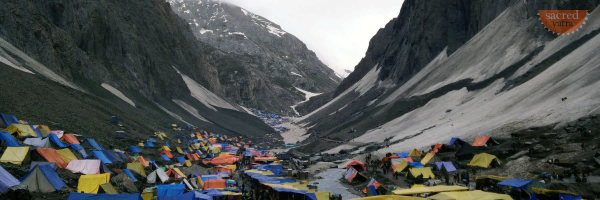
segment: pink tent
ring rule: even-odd
[[[99,160],[71,160],[68,164],[66,168],[68,170],[69,170],[74,173],[91,174],[100,174],[100,167],[101,161]]]

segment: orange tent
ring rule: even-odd
[[[226,173],[233,174],[233,169],[226,166],[217,166],[217,172],[222,172]]]
[[[49,132],[51,132],[51,129],[46,125],[38,125],[37,129],[41,130],[45,130]]]
[[[355,167],[356,170],[365,171],[366,169],[363,163],[357,160],[355,160],[353,161],[348,164],[347,163],[347,167],[346,169],[350,168],[352,166],[356,166],[354,165],[361,166],[361,168],[357,168]]]
[[[166,173],[166,174],[170,176],[173,175],[175,179],[179,178],[183,178],[187,177],[183,174],[182,174],[180,170],[173,168],[169,168]]]
[[[49,162],[54,162],[58,165],[57,166],[61,168],[65,168],[67,165],[67,164],[57,152],[55,149],[51,148],[36,148],[37,152],[45,159]]]
[[[193,159],[191,155],[189,154],[185,154],[186,158],[191,161],[193,161]]]
[[[255,157],[255,162],[262,161],[273,161],[277,160],[277,158],[275,157],[268,156],[270,157]]]
[[[68,143],[75,144],[80,144],[79,140],[72,134],[63,134],[63,137],[62,135],[61,140],[64,140],[68,142]]]
[[[200,156],[196,153],[192,154],[191,154],[194,159],[194,161],[196,161],[200,160]]]
[[[170,151],[164,150],[159,154],[157,155],[159,156],[165,154],[168,158],[172,159],[173,157],[173,156]]]
[[[226,188],[226,180],[222,179],[210,179],[206,181],[205,181],[203,186],[204,190],[215,188],[213,189],[222,189]]]
[[[211,163],[215,165],[224,164],[232,164],[238,161],[239,159],[239,157],[234,155],[223,155],[225,156],[220,156],[215,158],[210,161],[205,161],[202,163],[206,164]]]
[[[435,153],[437,153],[439,149],[440,148],[441,148],[443,144],[439,143],[438,143],[434,146],[433,151]]]
[[[473,142],[472,146],[476,147],[477,146],[484,146],[490,138],[490,136],[478,136],[480,137],[476,137],[474,142]]]
[[[144,167],[148,167],[149,165],[149,163],[142,157],[144,156],[138,156],[138,158],[133,162],[137,162],[136,161],[141,163]]]
[[[383,161],[384,162],[385,162],[391,159],[397,158],[401,158],[401,156],[395,155],[396,156],[392,156],[386,157],[382,159]]]

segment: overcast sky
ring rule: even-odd
[[[369,1],[363,0],[222,0],[239,6],[249,11],[262,16],[280,25],[282,29],[294,35],[307,44],[308,48],[314,51],[324,63],[339,72],[339,68],[353,70],[355,66],[365,54],[369,41],[375,33],[392,19],[399,15],[403,0],[373,0]]]

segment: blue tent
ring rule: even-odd
[[[69,147],[70,146],[66,144],[61,141],[56,134],[51,133],[47,135],[49,136],[48,137],[52,143],[58,146],[58,147],[63,148]]]
[[[166,141],[163,145],[163,146],[167,146],[167,147],[171,148],[171,147]]]
[[[14,124],[18,124],[19,123],[17,118],[15,116],[6,114],[0,113],[0,117],[3,122],[7,127],[13,124],[14,122]]]
[[[142,151],[136,146],[130,146],[127,151],[128,152],[135,153],[139,153]]]
[[[166,161],[171,161],[170,157],[169,159],[167,155],[163,154],[164,155],[160,155],[161,158]]]
[[[95,148],[97,150],[103,150],[103,148],[98,144],[97,144],[95,140],[90,138],[86,138],[83,142],[82,144],[89,144],[91,148]]]
[[[149,138],[148,141],[149,142],[158,142],[153,138]]]
[[[20,184],[19,180],[16,179],[13,175],[8,172],[1,166],[0,167],[0,194],[1,194],[7,189],[11,187],[16,186]]]
[[[402,158],[408,157],[410,154],[411,153],[395,153]]]
[[[507,187],[520,188],[524,188],[528,185],[532,183],[532,180],[513,179],[508,179],[496,184],[500,187]]]
[[[185,188],[185,184],[170,184],[166,185],[156,185],[157,189],[157,196],[171,196],[183,194]]]
[[[79,153],[84,157],[88,156],[87,155],[87,154],[83,147],[79,144],[70,144],[69,146],[75,150]]]
[[[136,180],[137,182],[137,180],[133,174],[129,169],[124,169],[123,172],[135,182]]]
[[[36,128],[32,125],[29,125],[33,131],[37,134],[39,138],[43,138],[43,135],[40,130]]]
[[[37,169],[41,170],[42,173],[48,181],[56,190],[60,190],[62,188],[66,186],[66,185],[53,168],[49,165],[45,164],[46,165],[38,165],[35,167],[29,170],[27,174],[20,179],[18,180],[22,182],[25,180],[31,175],[38,176],[36,177],[32,177],[39,179],[39,174],[33,172]],[[34,184],[38,184],[37,180]]]
[[[457,171],[457,170],[453,164],[451,163],[453,162],[435,162],[435,164],[438,170],[442,170],[442,165],[445,168],[447,172],[450,172]]]
[[[422,168],[424,167],[421,162],[408,162],[409,164],[410,165],[414,168]]]
[[[451,139],[447,145],[449,146],[453,146],[457,141],[459,145],[464,145],[466,142],[459,138],[454,137],[452,138]]]
[[[129,160],[130,158],[122,152],[116,152],[121,158],[125,160]]]
[[[129,194],[93,194],[83,193],[71,192],[69,195],[68,200],[143,200],[143,199],[139,193]]]
[[[158,196],[157,200],[195,200],[195,193],[193,192],[189,192],[187,193],[178,195],[170,196]]]
[[[86,159],[95,158],[101,160],[104,164],[108,164],[113,163],[110,159],[107,158],[105,154],[101,151],[92,151],[89,155],[84,158]]]
[[[177,161],[182,164],[184,163],[186,159],[182,156],[178,157],[176,157]]]
[[[212,188],[214,189],[205,190],[201,191],[201,193],[212,197],[219,197],[224,196],[226,195],[216,189]]]
[[[208,153],[205,157],[206,158],[214,158],[213,154],[212,153]]]
[[[149,141],[145,143],[144,146],[145,147],[155,147],[152,142]]]
[[[202,192],[196,191],[191,191],[194,192],[195,198],[198,200],[213,200],[213,198],[212,197],[201,193]]]
[[[112,163],[119,162],[123,162],[123,160],[118,156],[117,156],[115,152],[111,150],[112,151],[106,150],[102,150],[102,151],[106,158],[110,160]]]
[[[273,172],[274,175],[279,176],[283,171],[282,165],[276,164],[275,165],[271,164],[266,164],[268,165],[257,165],[251,166],[254,168],[258,170],[267,170]]]
[[[203,155],[201,154],[203,153],[198,150],[196,150],[195,153],[196,153],[200,156]]]
[[[0,132],[0,142],[4,142],[6,143],[8,147],[21,147],[21,146],[17,141],[10,133],[11,132],[1,131]]]
[[[581,200],[582,198],[582,196],[576,195],[567,194],[559,193],[559,199],[564,200]]]

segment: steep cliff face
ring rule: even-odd
[[[232,54],[242,65],[225,65],[217,67],[225,96],[241,105],[274,111],[289,110],[291,106],[300,101],[304,100],[304,94],[294,88],[298,88],[312,92],[320,93],[333,91],[342,79],[318,59],[315,53],[308,49],[305,44],[291,34],[285,31],[278,25],[260,16],[234,5],[212,0],[201,1],[189,0],[168,0],[174,11],[187,21],[198,40],[212,45],[218,49]]]
[[[392,20],[373,37],[365,57],[356,67],[354,72],[345,79],[328,102],[298,120],[307,127],[311,127],[308,132],[312,137],[305,142],[311,143],[300,150],[310,152],[317,152],[332,147],[317,138],[328,137],[341,141],[349,139],[361,141],[359,145],[376,144],[388,139],[401,149],[409,141],[411,147],[445,141],[451,137],[471,137],[475,135],[501,135],[530,127],[557,124],[591,114],[599,105],[588,100],[596,101],[600,95],[588,92],[588,85],[597,85],[600,79],[584,71],[596,73],[598,68],[595,64],[598,60],[592,52],[600,46],[596,42],[599,27],[596,7],[600,2],[595,0],[574,2],[560,1],[406,1],[398,18]],[[559,37],[547,31],[540,23],[537,11],[546,9],[583,9],[593,11],[588,22],[575,34]],[[577,103],[560,105],[560,95],[577,98]],[[342,149],[353,149],[356,145],[355,141],[329,151],[334,153]]]
[[[245,134],[251,132],[255,134],[268,133],[272,130],[256,119],[219,98],[224,93],[219,77],[218,67],[225,65],[239,65],[234,58],[204,43],[197,41],[186,22],[173,12],[168,3],[159,0],[137,1],[128,2],[116,0],[86,1],[72,1],[52,0],[48,1],[9,0],[1,2],[0,11],[0,36],[7,42],[2,44],[4,58],[32,71],[38,76],[73,86],[83,92],[106,99],[113,99],[116,95],[118,103],[126,102],[142,112],[159,113],[158,118],[169,118],[173,121],[179,121],[198,126],[212,127],[217,131]],[[237,128],[227,123],[241,122],[242,126]],[[221,109],[226,112],[216,112]]]

